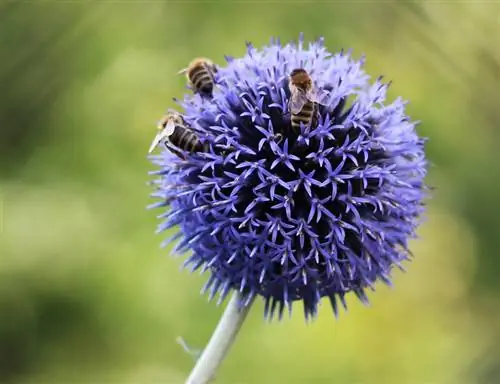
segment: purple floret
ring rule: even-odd
[[[298,44],[281,45],[278,40],[259,50],[248,44],[247,54],[242,58],[226,58],[227,65],[218,69],[212,100],[189,94],[180,102],[185,120],[211,148],[207,153],[188,154],[184,161],[167,150],[151,159],[158,166],[155,197],[161,200],[151,206],[164,208],[158,232],[179,225],[177,252],[191,252],[185,263],[195,270],[209,271],[210,277],[205,287],[213,298],[219,292],[221,302],[233,288],[242,292],[242,306],[258,295],[265,299],[265,317],[282,316],[286,306],[290,311],[294,301],[303,301],[306,319],[316,315],[320,299],[328,296],[336,315],[341,303],[345,308],[345,294],[352,291],[363,301],[367,303],[366,288],[372,288],[377,279],[389,284],[391,269],[409,258],[408,243],[420,221],[426,190],[424,182],[427,166],[423,140],[415,131],[416,122],[411,122],[405,112],[405,103],[401,98],[385,105],[387,86],[380,77],[370,84],[369,77],[362,69],[364,59],[356,61],[348,53],[329,54],[321,39],[304,47],[301,37]],[[288,74],[297,67],[305,68],[315,81],[317,90],[330,92],[327,102],[319,107],[320,116],[316,127],[302,126],[300,135],[290,129]]]

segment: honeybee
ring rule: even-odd
[[[318,97],[315,90],[312,79],[305,69],[301,68],[298,68],[291,71],[289,78],[289,87],[291,94],[289,105],[291,116],[291,124],[292,128],[296,133],[300,133],[300,124],[309,125],[313,127],[317,124],[318,116],[318,105],[323,104],[323,100]]]
[[[207,152],[207,145],[202,143],[195,132],[191,128],[187,126],[182,116],[176,113],[168,113],[162,117],[158,124],[158,133],[154,139],[149,150],[149,154],[154,150],[159,143],[163,142],[167,144],[171,144],[180,149],[189,152]],[[180,152],[172,148],[167,145],[167,148],[178,156],[183,158]]]
[[[188,66],[188,67],[179,71],[179,74],[185,74],[187,78],[189,83],[193,88],[194,92],[200,93],[200,94],[208,96],[212,96],[214,85],[215,80],[214,79],[217,68],[215,64],[210,60],[206,58],[195,58]]]

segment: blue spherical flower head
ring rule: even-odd
[[[391,269],[409,258],[408,243],[418,225],[425,195],[426,162],[422,140],[415,131],[415,125],[405,113],[405,102],[400,99],[385,105],[387,86],[379,77],[372,84],[362,68],[364,59],[354,60],[349,53],[330,54],[323,45],[323,39],[305,46],[300,38],[298,44],[281,45],[277,40],[259,51],[249,43],[246,55],[238,59],[226,57],[227,66],[218,68],[213,98],[187,94],[181,104],[185,121],[209,147],[206,153],[187,154],[184,160],[166,150],[152,160],[160,167],[155,196],[161,199],[154,207],[168,206],[158,231],[179,225],[181,230],[174,238],[182,238],[175,250],[192,252],[185,264],[211,273],[206,288],[212,297],[219,293],[221,302],[232,288],[242,292],[242,307],[257,295],[265,298],[265,315],[271,317],[276,313],[281,317],[286,307],[291,310],[293,301],[302,301],[306,318],[315,315],[321,298],[328,297],[336,315],[340,303],[345,307],[345,294],[352,291],[363,301],[368,301],[365,293],[378,279],[389,284]],[[318,119],[314,126],[302,124],[298,132],[291,129],[289,106],[291,92],[288,83],[291,70],[304,68],[313,80],[316,92],[328,95],[318,107]]]

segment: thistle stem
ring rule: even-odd
[[[185,384],[207,384],[214,378],[216,371],[223,361],[234,341],[247,315],[252,304],[253,300],[243,309],[239,309],[239,302],[241,298],[240,293],[235,291],[222,316],[208,344],[202,353]]]

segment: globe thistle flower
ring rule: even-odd
[[[355,60],[349,51],[330,55],[321,39],[304,47],[302,36],[297,43],[282,44],[277,40],[259,50],[248,43],[246,55],[241,58],[226,57],[227,65],[218,67],[212,98],[189,93],[179,103],[185,121],[208,148],[205,153],[185,153],[184,160],[167,150],[151,159],[158,167],[154,197],[161,199],[151,207],[167,207],[157,231],[179,226],[181,230],[170,240],[180,240],[174,251],[191,253],[184,264],[194,270],[208,271],[210,276],[205,287],[212,299],[218,292],[220,303],[232,289],[240,292],[240,306],[245,308],[257,295],[265,299],[265,317],[281,316],[286,308],[291,311],[293,302],[302,301],[306,318],[316,315],[321,298],[328,298],[336,316],[341,305],[346,307],[345,295],[351,291],[366,304],[366,292],[379,280],[390,284],[391,269],[409,258],[408,240],[414,236],[423,208],[426,168],[424,142],[415,131],[416,122],[411,122],[405,111],[406,102],[399,98],[386,104],[387,84],[379,77],[372,82],[363,69],[364,59]],[[304,68],[313,78],[317,91],[327,95],[319,107],[316,126],[301,125],[299,133],[290,129],[289,104],[291,93],[288,83],[291,70]]]

